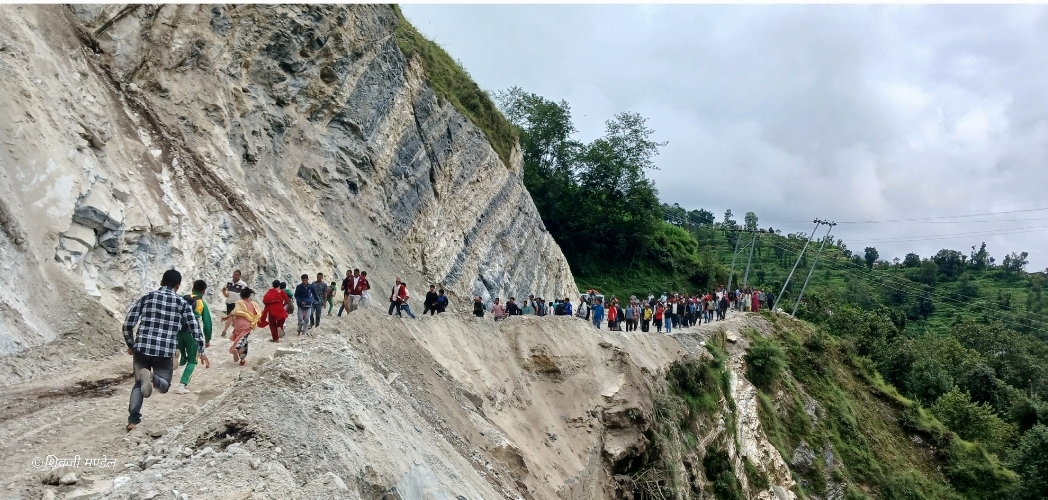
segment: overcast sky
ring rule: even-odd
[[[635,111],[648,118],[657,140],[670,142],[655,161],[661,169],[650,173],[664,202],[711,210],[720,218],[729,207],[740,221],[746,210],[758,213],[760,226],[810,232],[816,217],[840,221],[886,221],[1048,208],[1048,9],[1042,6],[943,6],[481,5],[401,5],[412,24],[458,59],[483,89],[493,91],[516,85],[545,97],[570,103],[579,139],[589,141],[603,134],[604,121],[621,111]],[[914,222],[838,225],[833,232],[855,250],[874,245],[887,260],[914,250],[924,258],[944,247],[968,252],[983,240],[999,263],[1009,251],[1029,251],[1031,272],[1048,267],[1048,210]]]

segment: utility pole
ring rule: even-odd
[[[736,240],[735,249],[733,254],[733,258],[729,275],[729,278],[726,291],[731,289],[731,285],[736,257],[739,245],[739,235],[737,230],[736,235]]]
[[[823,240],[815,257],[811,268],[805,280],[801,290],[798,296],[794,307],[791,316],[795,316],[805,290],[809,282],[811,276],[817,263],[817,261],[826,242],[829,238],[833,228],[837,224],[834,222],[823,222],[829,226],[829,228],[826,235]]]
[[[748,275],[753,254],[755,242],[757,235],[756,229],[751,240],[749,256],[747,263],[746,270],[744,274],[743,288],[745,288],[748,282]]]
[[[781,300],[784,293],[805,252],[806,248],[820,225],[824,222],[819,219],[815,219],[813,222],[815,223],[815,227],[812,232],[801,251],[796,262],[784,283],[779,295],[775,297],[775,301],[772,307],[773,312]]]

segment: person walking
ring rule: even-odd
[[[521,315],[521,310],[519,306],[515,303],[515,297],[510,297],[506,304],[506,316],[512,316]]]
[[[482,318],[484,315],[484,305],[480,296],[475,296],[473,304],[473,315]]]
[[[185,366],[179,384],[171,390],[176,394],[189,394],[188,385],[199,359],[199,354],[196,341],[188,328],[184,328],[178,332],[176,357],[180,358],[178,366]],[[191,305],[195,319],[201,322],[204,339],[204,347],[208,348],[211,335],[212,326],[210,314],[206,304],[202,297],[207,285],[203,280],[196,280],[193,285],[192,293],[182,297]],[[209,368],[209,363],[205,363],[205,369]]]
[[[444,313],[449,303],[448,298],[445,294],[445,290],[442,288],[439,289],[437,299],[436,298],[437,313]]]
[[[356,291],[359,299],[354,298],[353,310],[357,310],[361,307],[366,307],[370,302],[370,293],[371,287],[367,277],[367,271],[361,271],[359,279],[357,280]],[[359,301],[359,305],[355,303]]]
[[[598,299],[596,303],[593,305],[592,310],[593,324],[595,325],[596,329],[600,330],[604,315],[604,307],[601,300]]]
[[[260,325],[262,310],[260,306],[249,298],[255,293],[249,287],[240,291],[240,299],[236,303],[233,311],[228,315],[234,326],[229,352],[233,355],[233,361],[245,367],[248,350],[249,337],[253,329]],[[262,326],[266,326],[263,322]]]
[[[231,313],[239,296],[240,291],[248,286],[242,279],[242,274],[240,270],[234,270],[232,277],[232,281],[227,282],[225,286],[220,290],[225,298],[226,312],[227,317]],[[226,336],[231,323],[226,323],[221,334],[222,338]]]
[[[718,313],[718,320],[726,320],[726,314],[728,310],[730,305],[728,296],[725,294],[720,301]]]
[[[435,285],[430,285],[430,288],[426,295],[424,302],[424,309],[422,314],[424,315],[428,312],[431,316],[436,313],[437,305],[436,303],[438,295],[435,289]]]
[[[316,300],[311,314],[309,328],[319,327],[324,304],[328,296],[329,288],[328,284],[324,281],[324,277],[323,273],[318,273],[315,281],[310,286],[313,290]]]
[[[402,316],[401,312],[406,312],[411,319],[416,319],[411,310],[408,304],[409,294],[405,283],[401,281],[400,277],[396,277],[394,286],[390,298],[389,316],[393,314],[394,310],[396,310],[397,316]]]
[[[504,306],[500,302],[500,298],[496,297],[491,308],[491,312],[493,317],[496,322],[504,318],[506,314]]]
[[[264,317],[265,317],[271,332],[271,342],[277,342],[285,335],[284,326],[288,316],[287,307],[292,301],[281,288],[281,283],[278,279],[272,282],[272,288],[266,292],[263,298]]]
[[[144,398],[149,398],[154,387],[162,393],[166,393],[170,387],[173,371],[172,360],[177,347],[177,334],[184,328],[189,329],[197,345],[199,360],[209,367],[209,361],[205,353],[203,334],[194,316],[192,306],[176,293],[183,278],[177,270],[172,269],[165,272],[161,279],[160,288],[142,295],[130,308],[123,323],[122,332],[128,349],[127,353],[133,357],[133,369],[135,383],[131,391],[128,410],[129,414],[126,430],[131,432],[142,420],[141,410]]]
[[[340,317],[344,311],[349,311],[351,306],[351,295],[353,284],[354,271],[347,270],[345,278],[341,281],[340,289],[343,295],[343,300],[339,310],[335,316]]]
[[[294,294],[294,298],[298,307],[298,312],[297,316],[298,322],[298,335],[308,334],[309,323],[312,316],[312,309],[318,301],[313,287],[310,286],[308,274],[303,274],[301,277],[301,283],[297,285]]]

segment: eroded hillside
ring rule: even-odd
[[[69,334],[109,335],[131,299],[156,286],[161,271],[174,266],[191,278],[221,285],[233,269],[241,268],[252,286],[263,289],[275,277],[293,283],[302,272],[342,273],[355,267],[371,270],[372,282],[383,291],[400,274],[414,287],[440,282],[456,296],[526,294],[563,297],[573,293],[573,278],[561,252],[544,227],[521,180],[519,150],[504,163],[480,129],[432,91],[418,59],[406,60],[393,35],[399,18],[389,6],[205,6],[201,5],[13,6],[0,7],[0,138],[0,259],[9,278],[23,286],[0,291],[0,352],[11,353]]]

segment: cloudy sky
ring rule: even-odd
[[[660,170],[650,173],[664,202],[711,210],[719,217],[729,207],[738,216],[754,210],[762,226],[811,232],[813,217],[841,221],[833,232],[855,250],[874,245],[888,259],[914,251],[925,257],[944,247],[967,251],[983,240],[999,263],[1007,252],[1029,251],[1031,271],[1048,267],[1048,8],[1041,6],[906,6],[518,5],[402,5],[403,11],[416,27],[460,61],[482,88],[492,91],[515,86],[570,105],[580,140],[602,136],[605,120],[622,111],[635,111],[648,118],[656,139],[670,142],[657,159]]]

